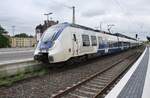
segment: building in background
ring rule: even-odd
[[[60,23],[57,21],[49,20],[45,20],[43,25],[41,24],[40,23],[37,27],[36,25],[35,31],[36,33],[35,38],[36,36],[36,41],[40,41],[39,40],[46,29],[47,31],[47,28],[52,27],[50,26]]]
[[[11,46],[11,47],[15,48],[16,47],[21,47],[19,48],[26,47],[34,47],[36,43],[36,38],[30,38],[16,37],[12,37],[10,38]]]

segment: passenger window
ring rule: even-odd
[[[93,46],[97,46],[97,41],[96,36],[91,36],[92,47]]]
[[[90,42],[89,37],[88,35],[82,35],[83,46],[90,46]]]

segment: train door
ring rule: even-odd
[[[105,47],[104,45],[105,49],[105,53],[108,53],[109,49],[109,41],[105,36],[104,41]]]
[[[72,35],[73,48],[72,50],[73,52],[73,56],[77,56],[78,54],[78,41],[77,36],[74,32]]]

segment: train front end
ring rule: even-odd
[[[34,53],[34,60],[46,63],[55,63],[56,61],[54,59],[55,55],[57,55],[59,51],[60,47],[57,46],[60,46],[59,43],[60,45],[59,41],[57,41],[59,37],[63,30],[67,25],[68,24],[64,23],[62,24],[58,24],[51,27],[46,30],[43,34],[40,40],[39,41]]]

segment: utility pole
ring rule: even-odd
[[[75,23],[75,6],[72,7],[73,11],[72,22],[74,25]]]
[[[67,6],[67,8],[72,9],[72,24],[75,24],[75,6],[69,7],[71,6]]]
[[[14,37],[15,30],[15,26],[13,24],[12,29],[12,33]]]

